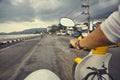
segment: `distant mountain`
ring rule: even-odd
[[[1,32],[0,35],[4,35],[8,33]]]
[[[34,34],[39,33],[44,31],[45,32],[48,30],[45,28],[31,28],[33,29],[28,29],[21,32],[23,34],[28,34],[33,33]]]
[[[35,34],[43,32],[46,32],[48,30],[45,28],[33,28],[31,29],[27,29],[23,31],[16,32],[4,33],[0,33],[0,35],[7,34]]]

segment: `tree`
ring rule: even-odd
[[[66,30],[67,27],[65,26],[60,25],[62,24],[58,24],[58,26],[56,25],[52,25],[50,30],[48,31],[51,32],[52,34],[55,33],[56,31],[65,30]]]
[[[67,27],[60,24],[58,24],[57,31],[64,30],[66,30]]]
[[[56,32],[57,28],[57,25],[52,25],[50,30],[48,31],[51,32],[52,34]]]

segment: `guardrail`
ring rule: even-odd
[[[39,35],[35,36],[32,36],[19,38],[10,39],[6,40],[0,41],[0,49],[11,45],[14,44],[27,40],[35,38],[39,36]]]

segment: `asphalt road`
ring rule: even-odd
[[[32,72],[36,70],[43,69],[48,69],[52,71],[58,75],[61,79],[62,80],[72,80],[72,66],[74,62],[74,58],[78,56],[83,57],[87,55],[88,53],[87,51],[77,50],[68,48],[69,41],[70,37],[63,36],[47,35],[45,37],[41,38],[40,37],[33,39],[24,41],[11,46],[0,50],[0,80],[22,80],[28,75]],[[119,64],[120,58],[120,48],[113,48],[108,51],[113,54],[112,58],[110,62],[110,72],[113,76],[115,80],[120,80],[120,62]]]
[[[3,48],[5,49],[0,49],[0,80],[6,80],[10,79],[10,78],[15,72],[17,70],[24,59],[24,57],[25,59],[28,54],[29,56],[29,51],[36,45],[39,40],[37,39],[31,39],[33,40],[29,40],[16,44],[9,47]]]
[[[16,80],[20,80],[24,78],[30,73],[36,70],[41,69],[48,69],[52,71],[58,75],[61,79],[62,80],[72,80],[72,65],[74,62],[74,58],[79,55],[83,57],[87,54],[78,54],[79,52],[79,50],[69,49],[68,45],[69,43],[69,39],[68,37],[56,36],[46,36],[48,37],[44,37],[37,45],[37,47],[34,52],[34,53],[30,59],[26,63],[26,64],[19,75],[17,76]],[[74,54],[75,53],[77,54]]]

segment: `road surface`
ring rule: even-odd
[[[58,75],[61,79],[62,80],[72,80],[72,66],[74,62],[74,58],[78,56],[83,57],[87,55],[88,53],[87,51],[77,50],[68,48],[69,41],[70,37],[63,36],[47,35],[45,37],[41,38],[40,37],[33,39],[27,40],[22,42],[0,50],[0,80],[23,80],[27,75],[36,70],[41,69],[48,69],[52,71]],[[111,74],[115,77],[115,80],[120,80],[119,74],[120,74],[119,70],[120,72],[119,54],[119,50],[120,48],[116,48],[114,49],[110,49],[109,52],[112,52],[113,55],[111,60],[110,63],[110,70]],[[114,51],[114,55],[113,53]]]
[[[37,38],[25,41],[22,42],[14,45],[10,47],[5,48],[0,50],[0,80],[23,80],[27,75],[36,70],[41,69],[47,69],[51,70],[57,74],[63,80],[72,80],[72,65],[74,62],[74,58],[77,56],[85,57],[83,56],[87,55],[87,52],[82,52],[85,54],[77,54],[83,51],[81,51],[72,49],[68,49],[69,39],[68,37],[56,36],[51,36],[49,35],[43,38]]]

